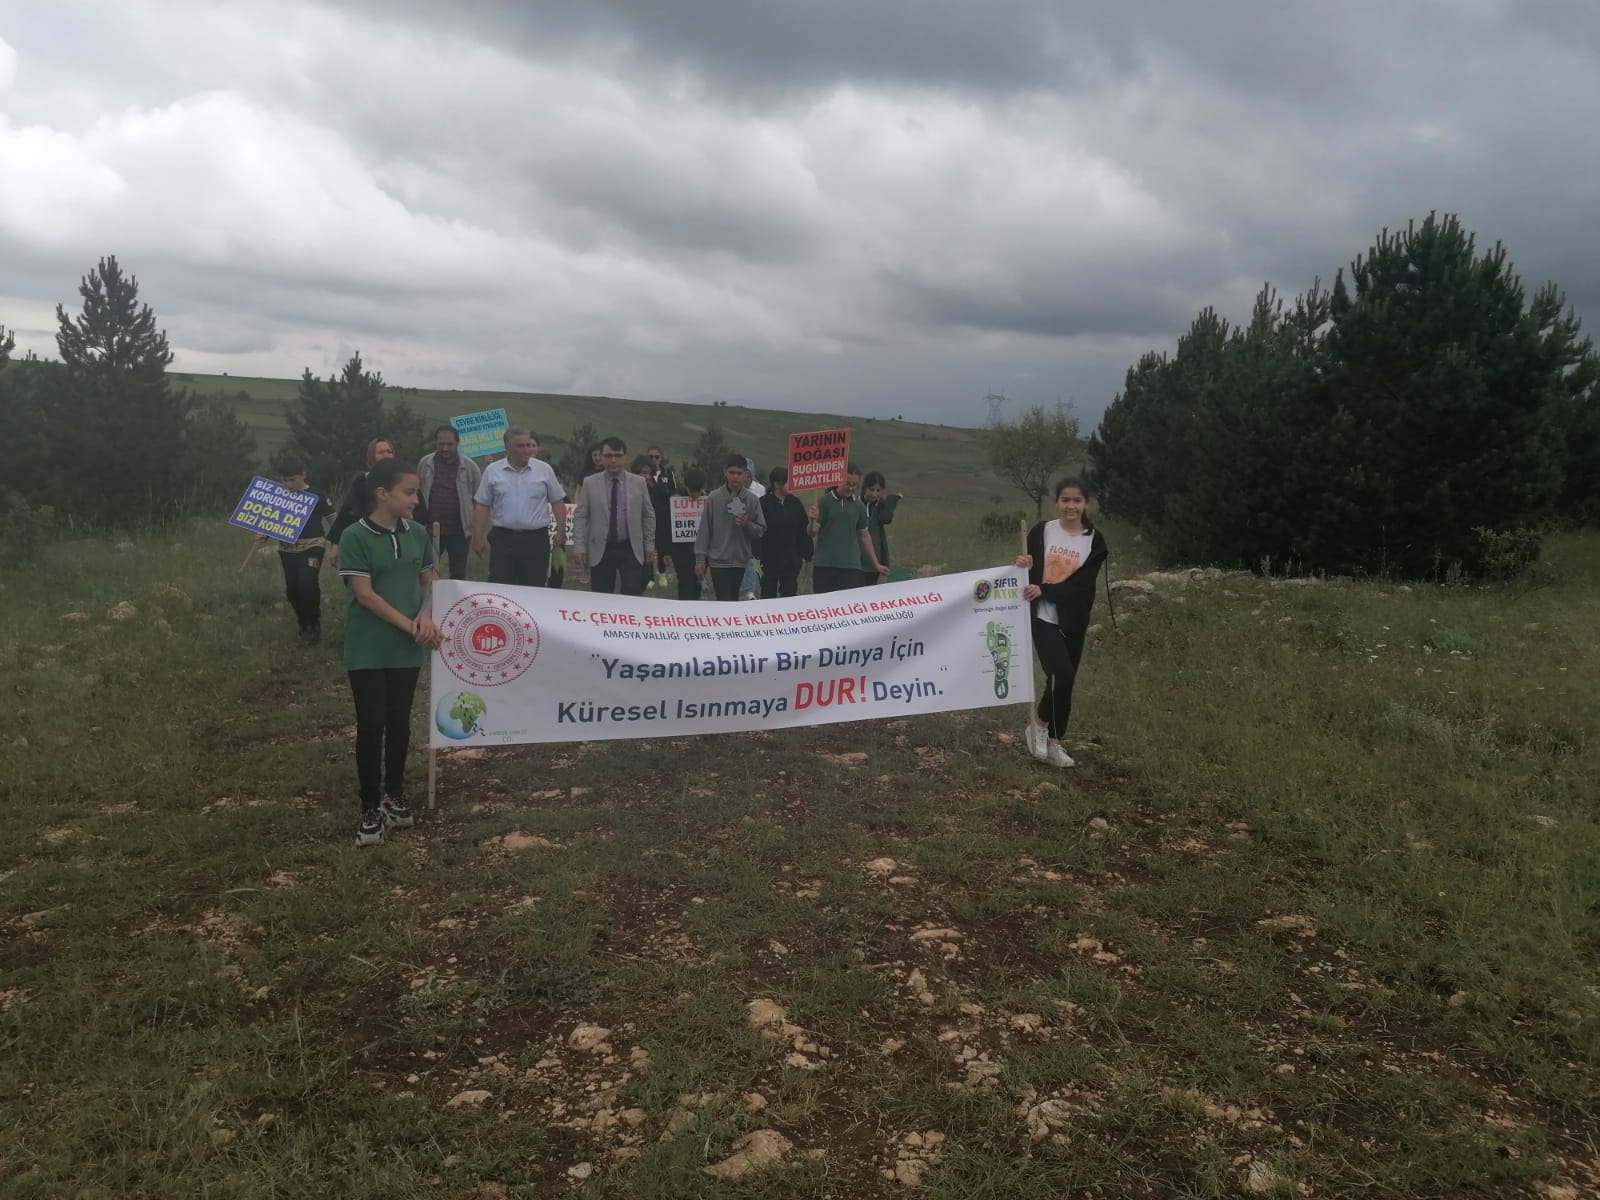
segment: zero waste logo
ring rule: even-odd
[[[476,693],[463,691],[445,695],[435,709],[435,724],[439,731],[447,737],[457,740],[466,740],[483,732],[483,719],[489,709],[486,701]]]
[[[1009,630],[999,622],[991,621],[986,623],[985,634],[986,647],[993,664],[993,682],[994,694],[997,699],[1005,699],[1009,693],[1009,671],[1012,660],[1012,644]]]
[[[987,579],[980,579],[975,583],[973,591],[973,598],[975,602],[980,603],[987,602],[990,597],[991,591],[991,585]]]

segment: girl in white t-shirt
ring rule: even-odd
[[[1035,759],[1063,769],[1075,764],[1060,743],[1070,717],[1073,686],[1081,661],[1094,598],[1095,581],[1109,552],[1103,535],[1086,521],[1090,493],[1082,479],[1070,478],[1057,482],[1054,495],[1059,519],[1038,523],[1027,535],[1027,551],[1015,564],[1030,573],[1023,597],[1032,603],[1032,636],[1045,679],[1036,714],[1025,730],[1027,747]]]

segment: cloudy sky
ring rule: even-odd
[[[394,383],[699,399],[977,423],[990,389],[1027,403],[1070,399],[1092,421],[1140,351],[1169,345],[1203,304],[1240,316],[1264,279],[1291,293],[1342,265],[1380,229],[1437,208],[1457,211],[1484,241],[1504,240],[1527,281],[1558,280],[1593,329],[1600,324],[1600,4],[1592,0],[1081,0],[489,0],[296,3],[291,0],[0,0],[0,321],[41,352],[52,351],[53,308],[102,253],[118,254],[167,328],[181,369],[279,375],[330,371],[357,348]]]

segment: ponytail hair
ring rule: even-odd
[[[377,489],[394,490],[401,478],[417,475],[417,469],[414,465],[395,458],[379,460],[368,473],[365,480],[371,500],[375,500]]]

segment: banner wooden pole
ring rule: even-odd
[[[1024,616],[1021,623],[1024,636],[1026,667],[1030,675],[1030,681],[1035,680],[1034,665],[1035,658],[1032,637],[1031,608]],[[1020,556],[1028,556],[1028,526],[1025,518],[1019,521]],[[1032,700],[1025,702],[1026,718],[1031,724],[1035,719]]]
[[[263,543],[259,540],[252,540],[250,548],[239,569],[239,573],[243,573],[253,560],[260,547]]]
[[[432,730],[428,722],[432,721],[431,698],[431,676],[433,668],[433,656],[430,652],[429,661],[429,692],[430,702],[427,706],[428,716],[425,722],[428,740],[428,758],[427,809],[430,813],[435,809],[438,766],[438,751],[432,744]],[[431,528],[431,536],[436,574],[438,569],[440,545],[440,525],[436,521]]]

